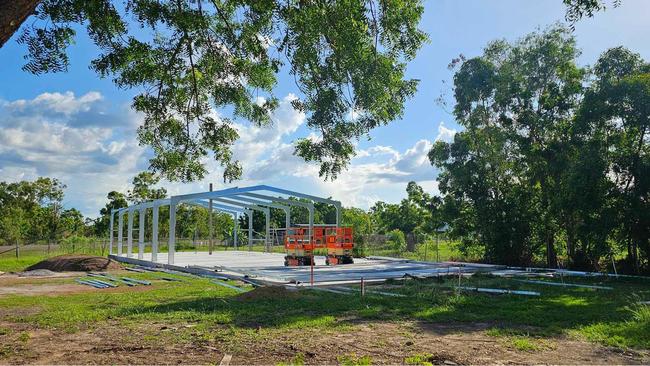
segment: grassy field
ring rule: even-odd
[[[163,324],[167,327],[192,324],[189,328],[179,328],[174,333],[172,342],[217,342],[235,354],[252,338],[263,339],[277,338],[299,329],[307,329],[311,332],[346,332],[352,324],[360,322],[416,322],[488,324],[487,335],[510,343],[512,347],[522,351],[534,351],[545,346],[547,338],[563,336],[583,339],[621,348],[650,349],[650,312],[648,306],[636,305],[637,301],[650,299],[650,285],[635,281],[606,281],[616,290],[606,291],[577,288],[572,289],[519,283],[515,281],[488,277],[462,279],[462,285],[471,286],[534,290],[542,292],[540,297],[505,295],[498,296],[461,292],[454,289],[458,279],[415,281],[385,284],[383,290],[408,295],[404,297],[341,295],[311,290],[240,300],[236,291],[213,284],[210,280],[191,277],[179,277],[183,282],[162,282],[157,274],[132,274],[128,276],[154,281],[154,285],[139,291],[127,288],[120,292],[103,290],[62,295],[42,296],[16,295],[0,296],[0,307],[4,325],[0,332],[18,341],[21,336],[6,324],[23,324],[32,329],[55,329],[69,334],[110,324],[128,328],[144,324]],[[567,277],[566,281],[589,283],[602,283],[590,280]],[[59,284],[74,284],[73,279],[57,280]],[[8,356],[15,352],[10,347],[0,353]],[[158,335],[148,333],[147,338],[154,341]]]
[[[553,362],[547,354],[562,354],[561,350],[574,342],[585,342],[593,347],[606,346],[646,355],[650,349],[650,307],[638,303],[650,300],[650,285],[647,280],[563,278],[567,282],[613,286],[612,291],[528,284],[509,279],[478,276],[461,280],[461,286],[471,286],[540,291],[542,296],[490,295],[456,290],[457,278],[389,282],[376,289],[400,294],[406,297],[344,295],[308,290],[293,292],[277,289],[265,293],[258,290],[243,294],[214,284],[209,280],[195,277],[176,276],[183,282],[167,282],[160,279],[161,274],[137,274],[129,272],[128,276],[153,281],[153,286],[97,290],[74,284],[74,278],[4,280],[0,275],[0,286],[67,286],[64,293],[45,293],[38,296],[28,293],[0,294],[0,334],[5,340],[0,347],[0,363],[17,361],[40,362],[42,355],[39,347],[50,347],[41,337],[70,339],[67,344],[85,344],[93,339],[119,348],[118,339],[137,350],[143,347],[164,354],[180,348],[190,351],[198,345],[234,355],[241,361],[257,363],[300,364],[316,360],[346,364],[393,363],[428,364],[441,362],[435,347],[436,339],[467,339],[452,346],[459,349],[477,345],[495,345],[494,354],[510,352],[521,357],[518,362]],[[0,270],[19,269],[41,258],[24,251],[20,260],[0,257]],[[146,358],[108,358],[106,363],[157,363],[152,351]],[[456,353],[445,356],[456,362],[505,362],[512,359],[472,359],[475,350],[468,348],[466,358],[454,359]],[[383,338],[401,337],[407,340],[394,347],[404,350],[380,354],[388,345]],[[355,340],[355,346],[341,346],[319,350],[324,342],[338,342],[342,338]],[[79,358],[44,359],[56,363],[86,363],[98,360]],[[451,336],[446,333],[428,333],[431,325],[453,328]],[[180,361],[202,363],[206,360],[199,353]],[[591,361],[575,359],[583,363],[603,361],[598,350]],[[91,355],[82,349],[69,354]],[[297,338],[314,340],[295,343]],[[649,358],[633,358],[640,362]],[[614,363],[626,362],[613,358]]]

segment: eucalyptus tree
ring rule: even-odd
[[[586,94],[577,125],[580,133],[598,146],[603,162],[599,177],[607,183],[608,194],[607,198],[618,217],[613,215],[608,219],[618,224],[618,241],[627,251],[629,263],[638,273],[641,261],[647,265],[650,252],[650,81],[650,64],[646,63],[639,55],[620,46],[606,51],[599,59],[594,68],[595,80]]]
[[[454,77],[455,118],[465,129],[457,135],[452,143],[437,142],[429,156],[432,163],[442,169],[440,180],[441,192],[457,202],[452,205],[465,210],[455,210],[469,222],[463,226],[471,227],[476,234],[474,241],[484,246],[488,259],[506,263],[523,264],[531,261],[542,245],[545,249],[547,266],[555,267],[557,263],[555,238],[561,224],[557,219],[557,192],[566,166],[571,142],[568,134],[581,94],[586,71],[576,65],[576,59],[579,53],[568,29],[557,25],[540,32],[535,32],[512,44],[504,41],[495,41],[488,45],[482,56],[459,61],[459,68]]]
[[[424,9],[421,0],[380,1],[343,0],[339,1],[215,0],[128,0],[121,3],[108,0],[1,0],[0,8],[0,46],[31,13],[35,14],[25,24],[18,40],[28,48],[24,70],[36,74],[68,70],[69,65],[68,46],[74,42],[77,30],[84,28],[100,52],[89,66],[102,77],[111,77],[118,87],[126,89],[137,88],[142,91],[133,99],[133,107],[146,116],[138,132],[140,142],[151,147],[154,155],[150,160],[150,169],[171,180],[192,181],[206,175],[205,161],[211,158],[223,166],[225,180],[240,178],[242,165],[233,159],[231,147],[240,135],[233,120],[244,119],[256,126],[269,126],[279,101],[273,92],[281,70],[286,70],[300,92],[300,99],[292,100],[293,107],[306,113],[306,123],[317,137],[297,139],[295,153],[308,161],[320,163],[320,176],[334,179],[355,154],[353,141],[403,115],[404,101],[415,93],[417,81],[405,77],[406,65],[428,37],[417,27]]]

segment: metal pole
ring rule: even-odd
[[[115,210],[111,208],[109,224],[110,225],[109,232],[109,254],[112,255],[113,253],[113,239],[114,235],[113,234],[114,220],[114,216]],[[48,242],[48,250],[49,248],[49,240]],[[48,252],[49,254],[49,249]]]
[[[291,224],[290,223],[290,210],[291,209],[287,208],[283,211],[285,211],[285,229],[288,230]]]
[[[253,239],[253,219],[254,211],[252,210],[248,210],[247,214],[248,218],[248,243],[249,251],[252,251]]]
[[[123,243],[123,215],[124,211],[120,211],[118,214],[118,238],[117,255],[120,256],[122,255]]]
[[[208,207],[209,213],[209,253],[211,256],[213,249],[213,233],[214,235],[213,226],[213,200],[209,198],[209,209]],[[211,182],[209,185],[209,191],[212,192],[213,190],[213,185]]]
[[[234,249],[237,250],[238,248],[238,213],[236,212],[233,214],[234,218],[234,231],[233,235],[234,243]]]
[[[152,237],[152,262],[157,262],[158,246],[158,236],[159,214],[159,206],[154,204],[153,210]]]
[[[309,209],[309,226],[308,239],[310,244],[313,244],[313,236],[314,216],[314,209],[313,204]]]
[[[340,202],[337,204],[335,204],[336,214],[336,225],[337,229],[340,225],[341,219],[341,206]]]
[[[144,246],[145,222],[146,209],[142,206],[139,211],[139,224],[138,228],[139,232],[138,247],[138,259],[143,259],[144,250]]]
[[[176,217],[176,207],[177,203],[172,200],[170,204],[170,209],[169,230],[168,253],[168,264],[174,264],[175,244],[175,239]]]
[[[133,236],[132,234],[133,230],[133,210],[129,210],[128,213],[128,224],[127,235],[128,233],[127,242],[127,257],[132,257]]]
[[[266,251],[270,253],[270,241],[269,243],[270,235],[270,209],[266,207],[265,214],[265,223],[266,227],[265,238],[265,243]]]
[[[439,253],[439,239],[437,231],[436,234],[436,252],[437,262],[440,262]]]

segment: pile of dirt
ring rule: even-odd
[[[250,291],[240,294],[236,296],[237,299],[245,301],[261,299],[282,298],[289,298],[297,296],[297,292],[289,290],[287,288],[280,286],[264,286],[262,287],[258,287]]]
[[[105,257],[86,255],[62,255],[43,260],[25,269],[25,271],[29,271],[39,269],[44,269],[57,272],[72,271],[98,271],[117,270],[122,269],[122,266],[117,262]]]

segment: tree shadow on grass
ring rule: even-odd
[[[147,318],[191,320],[221,323],[245,329],[264,328],[337,326],[355,321],[379,320],[384,321],[407,320],[444,323],[457,322],[482,322],[504,327],[513,326],[528,326],[537,327],[547,333],[565,333],[570,330],[595,327],[597,336],[605,337],[607,329],[622,339],[619,344],[645,345],[650,335],[647,324],[628,326],[630,291],[640,288],[623,287],[613,291],[595,291],[579,289],[532,287],[543,292],[540,297],[525,297],[513,295],[487,295],[475,293],[458,293],[439,283],[412,283],[399,289],[407,298],[347,295],[310,291],[260,298],[239,299],[234,296],[208,296],[204,298],[180,300],[142,307],[125,307],[118,310],[120,316],[141,316]],[[483,279],[480,284],[486,286],[503,286],[502,280],[498,283]],[[531,289],[531,287],[513,283],[508,287]],[[422,327],[422,331],[436,331],[430,327]]]

